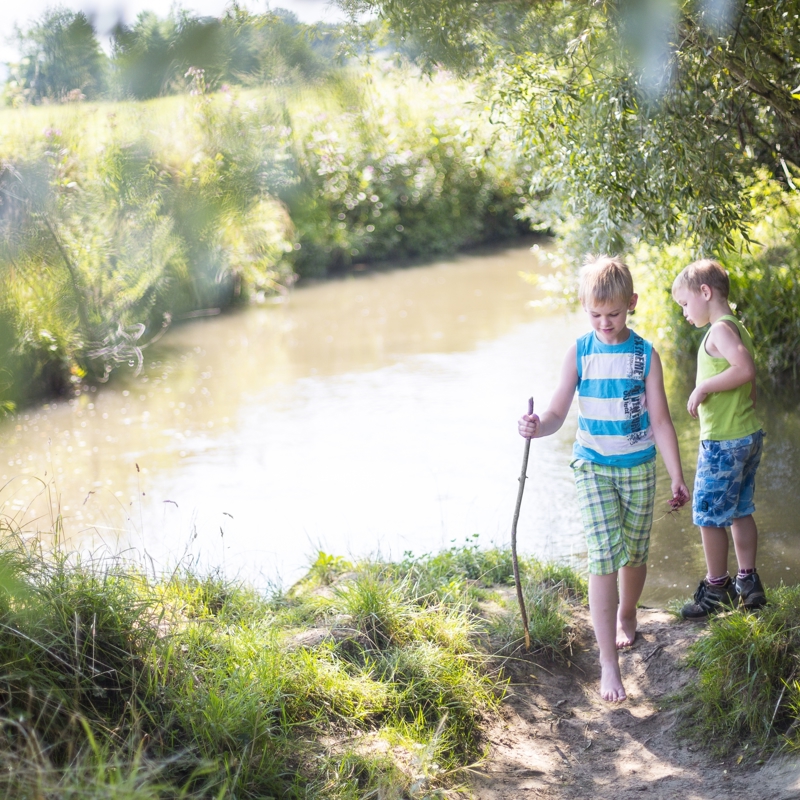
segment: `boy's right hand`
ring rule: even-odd
[[[706,400],[708,393],[702,390],[698,385],[692,392],[687,402],[687,409],[689,413],[693,418],[697,418],[699,414],[698,407]]]
[[[528,415],[526,414],[521,417],[518,422],[518,429],[521,436],[527,439],[537,438],[540,424],[540,419],[538,415],[534,414]]]

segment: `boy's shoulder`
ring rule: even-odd
[[[732,313],[724,315],[716,320],[710,325],[706,335],[707,342],[713,342],[729,332],[744,341],[745,343],[752,342],[752,336],[742,321],[735,314]]]
[[[743,325],[743,324],[736,314],[732,313],[726,313],[714,321],[710,326],[712,329],[716,326],[733,326],[738,328]]]

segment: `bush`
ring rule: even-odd
[[[690,242],[663,247],[640,244],[635,250],[631,263],[635,270],[635,280],[640,297],[637,313],[649,335],[660,342],[678,360],[686,360],[693,364],[703,332],[697,331],[682,318],[681,310],[671,297],[672,281],[681,269],[699,257],[717,257],[729,272],[731,283],[731,304],[752,335],[756,352],[756,364],[761,375],[773,382],[796,380],[800,375],[800,316],[796,313],[800,303],[800,232],[796,224],[800,211],[800,197],[782,192],[777,184],[764,179],[752,188],[753,216],[759,221],[752,232],[753,243],[738,241],[739,251],[720,253],[701,253]]]
[[[292,149],[298,180],[279,195],[287,205],[298,230],[300,247],[294,261],[299,275],[311,278],[347,268],[356,263],[415,258],[456,251],[460,247],[519,234],[528,228],[514,217],[521,204],[529,177],[501,145],[487,155],[494,134],[476,110],[469,107],[469,89],[441,75],[429,85],[404,72],[368,77],[363,85],[342,79],[328,83],[336,106],[305,103],[287,119],[292,131]]]
[[[361,262],[429,256],[519,232],[514,210],[523,200],[527,176],[502,145],[490,151],[494,134],[476,109],[468,108],[469,89],[442,75],[431,85],[405,72],[383,76],[339,75],[325,86],[290,94],[222,92],[211,96],[203,70],[193,69],[193,96],[136,104],[26,109],[4,112],[7,134],[0,152],[0,337],[11,331],[10,349],[20,361],[28,383],[7,396],[14,401],[48,390],[64,390],[86,378],[105,380],[117,366],[141,366],[144,348],[173,322],[199,309],[222,308],[285,290],[298,277],[320,277]]]

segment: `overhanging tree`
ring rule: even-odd
[[[792,193],[800,161],[800,0],[615,0],[343,0],[339,1],[354,14],[376,13],[396,36],[413,41],[427,70],[440,65],[481,78],[485,98],[496,120],[514,127],[521,147],[534,166],[534,189],[540,198],[552,197],[578,221],[580,246],[618,251],[631,237],[646,236],[665,242],[688,238],[705,251],[734,246],[736,233],[748,237],[751,209],[749,194],[756,180],[771,177]]]

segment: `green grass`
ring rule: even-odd
[[[9,534],[0,548],[0,796],[37,800],[45,797],[134,800],[162,798],[337,798],[442,796],[458,783],[463,769],[483,756],[482,723],[501,703],[505,682],[496,651],[512,652],[521,642],[516,605],[507,601],[509,555],[500,549],[481,550],[474,540],[440,554],[406,559],[401,564],[371,561],[354,564],[320,552],[305,579],[288,591],[265,595],[216,575],[197,575],[181,570],[156,580],[119,559],[89,560],[57,551],[47,554]],[[568,600],[582,591],[582,581],[570,570],[544,566],[528,559],[522,563],[536,651],[553,655],[569,640]],[[499,599],[488,618],[482,607],[495,596]]]
[[[467,539],[464,545],[455,545],[439,554],[429,554],[418,557],[408,554],[398,566],[401,574],[414,584],[419,595],[435,602],[461,601],[473,612],[484,616],[483,629],[492,652],[508,654],[521,652],[524,634],[514,583],[511,553],[507,548],[481,548],[476,535]],[[573,639],[572,629],[569,623],[569,607],[571,603],[585,601],[587,594],[586,581],[573,567],[557,564],[545,564],[532,557],[521,557],[520,562],[521,579],[528,618],[528,627],[534,653],[552,658],[557,657],[568,651]]]
[[[796,749],[800,746],[797,723],[800,718],[800,586],[782,586],[768,593],[770,604],[757,613],[732,612],[709,619],[707,635],[701,636],[689,649],[688,666],[698,669],[697,679],[690,683],[679,698],[688,733],[693,739],[706,742],[715,753],[728,754],[739,748],[761,753],[784,745]]]

